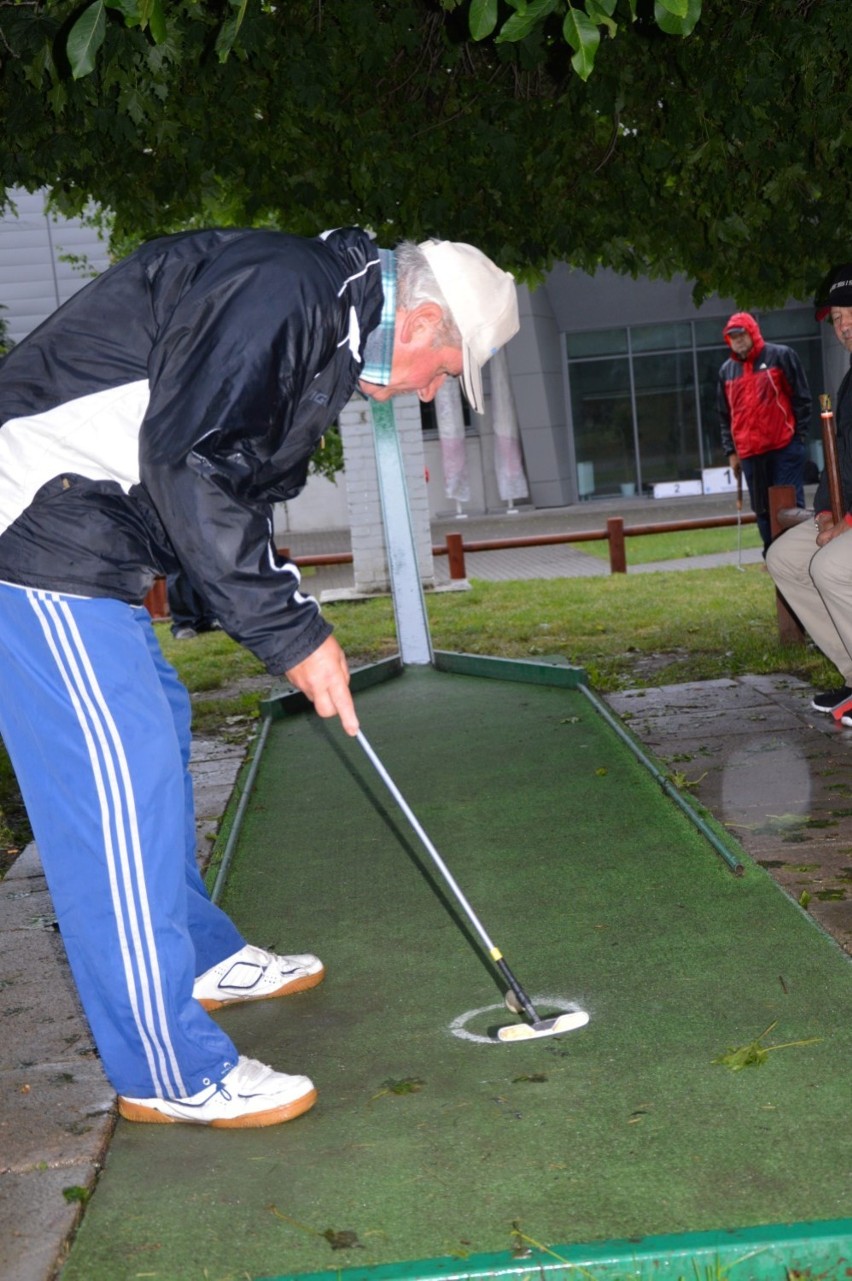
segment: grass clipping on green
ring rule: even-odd
[[[729,1047],[725,1053],[711,1061],[715,1064],[728,1067],[732,1071],[739,1071],[748,1067],[758,1067],[764,1064],[770,1052],[776,1050],[812,1044],[823,1039],[815,1037],[772,1045],[763,1045],[762,1040],[773,1031],[777,1024],[777,1020],[772,1023],[754,1040],[740,1047]]]

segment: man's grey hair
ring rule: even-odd
[[[416,243],[412,241],[403,241],[395,249],[397,272],[397,305],[404,310],[412,310],[424,302],[433,302],[440,306],[444,316],[444,321],[436,336],[435,346],[461,346],[462,339],[445,298],[426,258]]]

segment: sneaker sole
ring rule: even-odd
[[[325,967],[314,973],[304,975],[284,984],[274,991],[258,995],[249,994],[219,999],[215,998],[198,998],[202,1007],[209,1012],[234,1004],[278,998],[313,988],[323,981],[325,974]]]
[[[119,1097],[118,1102],[118,1111],[123,1118],[133,1122],[160,1124],[187,1124],[203,1126],[210,1128],[259,1128],[283,1123],[296,1118],[312,1108],[318,1098],[316,1088],[289,1103],[260,1112],[244,1114],[233,1118],[222,1118],[209,1121],[200,1121],[190,1118],[168,1116],[154,1108]]]

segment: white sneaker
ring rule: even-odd
[[[167,1124],[182,1122],[220,1128],[241,1128],[269,1126],[290,1120],[309,1110],[316,1101],[317,1093],[310,1079],[302,1075],[289,1075],[277,1072],[256,1060],[240,1056],[236,1067],[232,1068],[219,1083],[208,1082],[196,1095],[180,1099],[139,1099],[119,1096],[118,1107],[121,1116],[131,1121]]]
[[[207,1011],[211,1011],[233,1003],[278,997],[315,987],[325,976],[324,966],[317,957],[309,954],[280,955],[246,944],[241,950],[212,967],[196,979],[193,988],[193,995]]]

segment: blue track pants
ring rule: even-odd
[[[243,939],[229,918],[211,902],[196,866],[196,837],[190,773],[190,701],[173,668],[164,659],[146,610],[109,599],[88,599],[0,583],[0,733],[9,752],[27,808],[77,988],[107,1075],[118,1093],[139,1097],[182,1097],[222,1078],[238,1059],[234,1044],[191,996],[195,977],[243,946]]]

